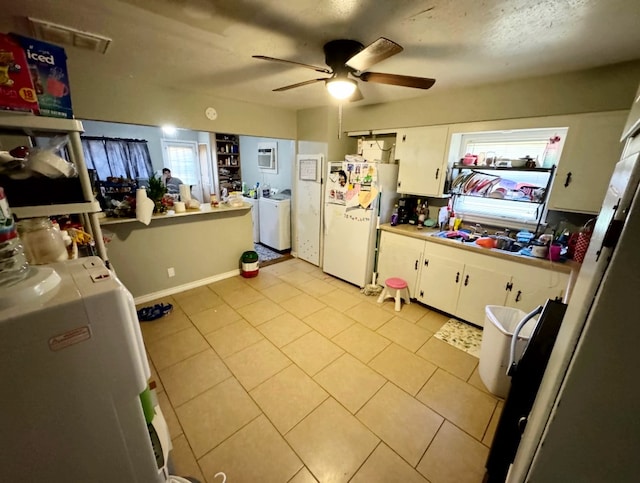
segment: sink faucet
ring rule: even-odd
[[[487,235],[487,230],[482,227],[479,223],[476,223],[474,227],[471,227],[472,231],[473,229],[473,234],[477,234],[480,233],[484,236]]]

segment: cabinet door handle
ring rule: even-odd
[[[564,187],[568,187],[572,180],[572,172],[568,172],[567,175],[564,185]]]
[[[398,188],[402,187],[401,186],[401,181],[398,181]]]
[[[437,168],[436,171],[435,175],[435,179],[437,180],[439,176],[439,170],[441,169]]]
[[[405,142],[406,140],[406,135],[403,135],[402,140],[402,142]]]
[[[521,297],[522,292],[520,291],[518,291],[515,299],[516,302],[519,302]]]
[[[455,282],[457,283],[459,282],[459,278],[460,274],[461,273],[457,272]]]
[[[415,263],[414,270],[417,270],[418,268],[418,262],[420,261],[416,260]]]
[[[464,286],[467,286],[469,282],[469,275],[466,275],[464,283]]]
[[[511,291],[513,287],[513,283],[509,282],[506,285],[505,290],[510,291]]]
[[[429,262],[429,260],[427,259],[424,260],[424,265],[427,266],[428,266]]]
[[[424,297],[424,293],[421,289],[420,294],[420,298],[423,298]]]

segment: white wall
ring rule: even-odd
[[[253,187],[257,181],[262,186],[269,184],[271,188],[284,189],[292,189],[293,183],[293,174],[295,162],[295,142],[291,140],[244,136],[240,136],[240,148],[242,181],[245,182],[248,188]],[[258,144],[263,142],[277,142],[277,171],[259,170],[257,162]]]

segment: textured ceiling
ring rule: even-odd
[[[282,1],[248,0],[217,1],[209,0],[0,0],[3,13],[0,22],[0,30],[30,34],[25,17],[30,16],[107,36],[114,40],[106,55],[66,47],[70,65],[88,70],[87,75],[115,82],[121,77],[171,88],[201,92],[215,96],[295,109],[324,105],[331,102],[322,83],[274,94],[271,89],[323,76],[308,69],[251,59],[256,53],[324,67],[323,43],[338,38],[356,39],[366,45],[383,35],[404,46],[403,52],[374,66],[371,71],[437,78],[435,86],[429,91],[359,82],[365,104],[422,96],[438,90],[576,70],[640,58],[640,0],[335,0],[292,0]]]

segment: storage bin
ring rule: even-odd
[[[510,379],[507,375],[510,347],[513,333],[519,322],[528,314],[521,310],[508,307],[488,305],[485,309],[485,322],[481,345],[479,368],[479,374],[482,381],[490,392],[498,397],[505,398],[508,393],[510,385]],[[516,361],[520,359],[536,324],[537,318],[532,318],[519,333],[516,348]]]

